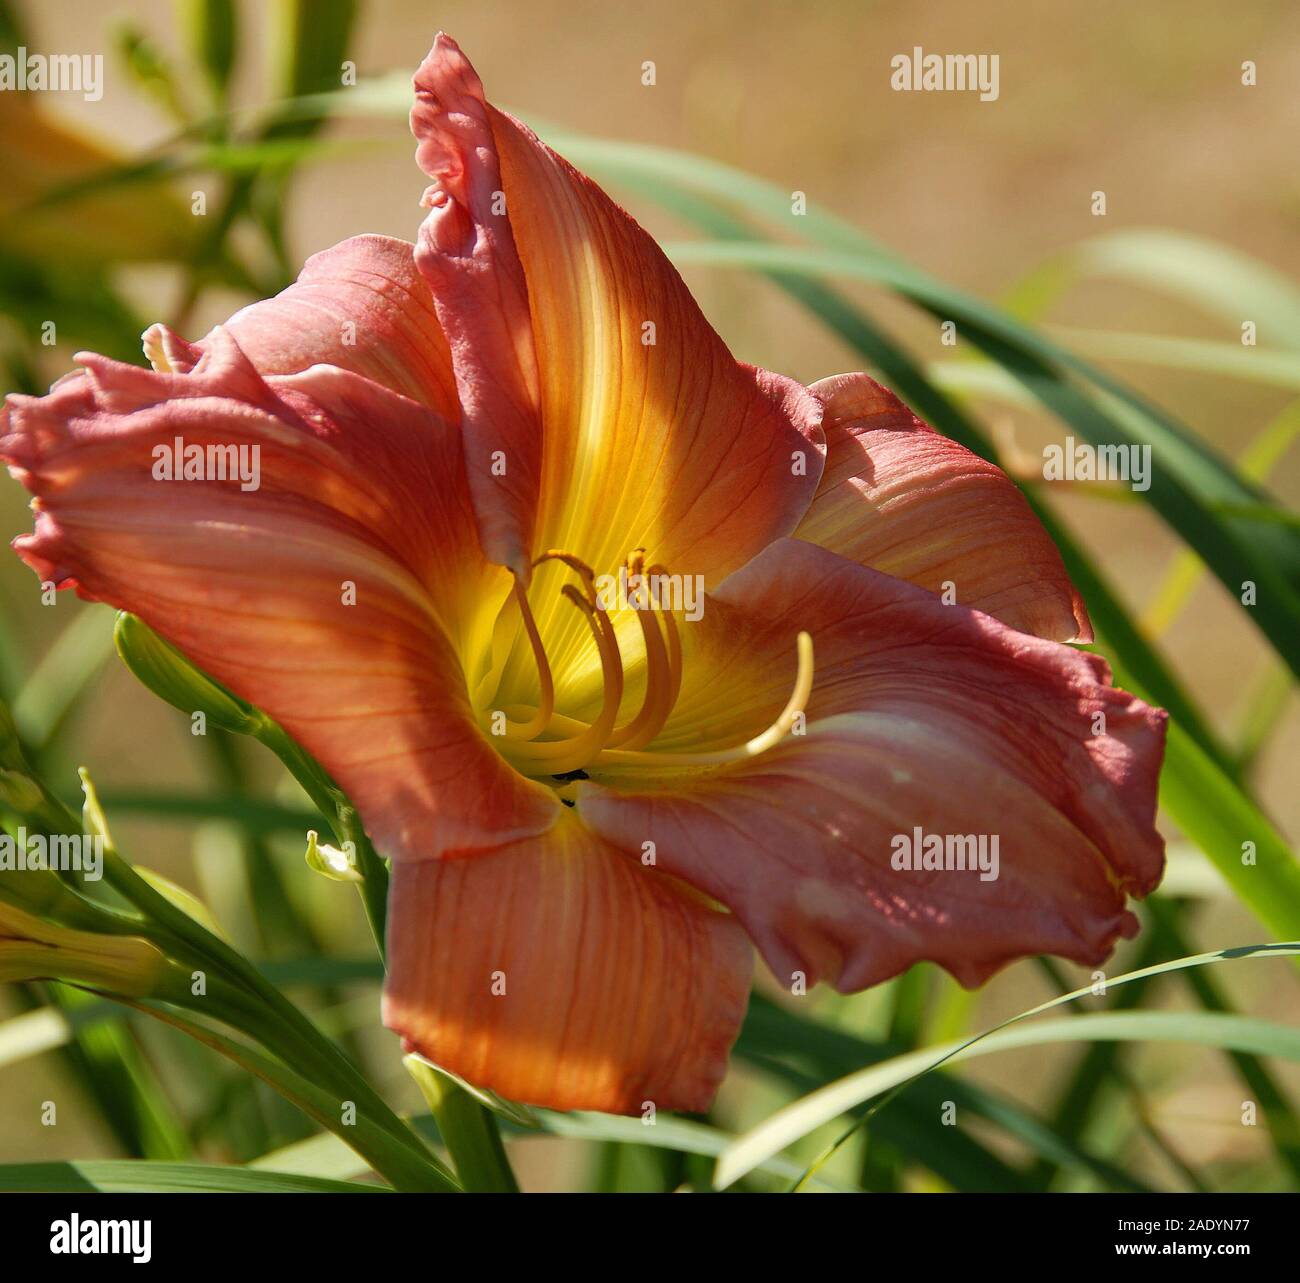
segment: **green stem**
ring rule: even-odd
[[[405,1057],[405,1063],[425,1095],[465,1190],[487,1192],[518,1192],[518,1186],[504,1149],[495,1115],[450,1078],[413,1057]],[[353,805],[322,769],[275,723],[267,719],[254,733],[257,739],[277,755],[334,829],[338,840],[352,843],[362,880],[358,887],[381,961],[387,959],[385,946],[388,869],[373,847]]]
[[[180,1015],[150,1002],[128,1003],[170,1024],[258,1076],[323,1126],[346,1142],[398,1190],[409,1192],[458,1192],[459,1186],[428,1150],[415,1151],[400,1143],[377,1120],[358,1107],[354,1118],[349,1119],[340,1107],[347,1104],[297,1072]]]
[[[264,724],[252,733],[280,759],[332,827],[336,841],[351,843],[357,858],[357,868],[363,877],[359,889],[369,924],[381,959],[385,957],[386,912],[388,881],[387,867],[374,849],[355,809],[342,792],[314,761],[304,753],[277,723],[265,718]]]
[[[452,1159],[460,1182],[467,1192],[517,1193],[519,1188],[505,1151],[495,1119],[486,1108],[452,1078],[416,1057],[407,1055],[403,1062],[422,1092],[436,1121],[444,1143]]]
[[[312,1068],[319,1081],[344,1098],[353,1100],[387,1132],[417,1154],[426,1154],[423,1143],[388,1107],[351,1062],[310,1020],[259,973],[245,958],[164,897],[136,873],[109,841],[104,842],[103,879],[146,916],[139,932],[164,948],[165,952],[188,965],[196,961],[208,971],[208,1011],[251,1036],[289,1064]],[[79,833],[83,825],[46,790],[40,822],[54,832]],[[215,1005],[218,991],[224,996],[220,1011]],[[218,985],[224,979],[232,982],[228,988]]]

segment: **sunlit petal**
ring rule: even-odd
[[[443,1067],[512,1099],[555,1108],[642,1114],[646,1108],[704,1110],[712,1100],[746,1007],[752,954],[743,932],[730,916],[719,912],[638,859],[612,850],[569,813],[543,838],[522,842],[478,857],[396,865],[391,895],[389,969],[383,1019],[415,1049]]]
[[[268,385],[227,335],[220,333],[190,374],[167,375],[84,355],[88,373],[67,378],[46,398],[11,398],[0,433],[0,454],[35,496],[36,530],[15,545],[42,577],[135,613],[217,679],[276,719],[325,765],[358,806],[371,835],[389,856],[477,847],[545,829],[559,808],[549,791],[511,772],[472,722],[461,658],[508,589],[508,577],[488,565],[477,548],[456,431],[431,411],[346,371],[323,367]],[[190,480],[160,479],[158,469],[179,450],[198,453],[206,474]],[[210,448],[229,464],[227,480],[213,476]]]
[[[598,188],[512,118],[484,104],[479,80],[454,43],[441,36],[416,78],[418,104],[412,117],[422,166],[437,179],[417,261],[431,281],[452,346],[466,412],[467,434],[485,432],[539,489],[532,548],[573,550],[599,573],[611,572],[638,546],[678,573],[698,574],[713,584],[776,537],[791,532],[813,496],[822,463],[821,406],[797,383],[736,363],[654,241]],[[582,638],[582,624],[563,612],[569,637]],[[472,441],[467,446],[472,485],[478,461]],[[523,522],[524,499],[509,483]]]
[[[1091,629],[1082,601],[1070,582],[1057,549],[1012,480],[998,468],[920,422],[897,397],[862,373],[824,379],[811,388],[824,402],[828,460],[817,494],[795,535],[862,564],[906,580],[992,615],[1014,628],[1059,641],[1091,641]]]
[[[448,345],[437,319],[428,285],[415,267],[412,244],[388,237],[365,235],[352,238],[308,258],[296,282],[276,296],[241,309],[223,327],[262,375],[293,374],[318,364],[328,364],[366,376],[385,387],[426,404],[454,424],[460,415]],[[213,337],[188,345],[165,326],[156,325],[145,335],[146,349],[158,369],[187,373]]]
[[[795,632],[806,628],[815,639],[816,671],[805,731],[757,757],[712,771],[661,769],[650,788],[640,775],[609,773],[580,787],[578,812],[612,843],[630,850],[653,840],[660,865],[733,909],[783,982],[796,970],[851,991],[877,982],[924,958],[939,962],[965,983],[976,983],[1013,958],[1046,951],[1093,964],[1136,925],[1124,897],[1146,894],[1160,878],[1163,844],[1154,827],[1155,787],[1163,746],[1164,714],[1113,688],[1102,659],[1008,629],[997,621],[797,540],[779,541],[721,588],[687,637],[687,685],[676,717],[679,739],[699,745],[741,743],[780,711],[793,681]],[[993,880],[968,871],[898,870],[891,865],[895,839],[919,829],[926,835],[999,837],[999,872]]]

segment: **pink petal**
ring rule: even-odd
[[[422,200],[430,211],[421,227],[415,261],[432,288],[440,322],[449,338],[462,409],[469,483],[479,513],[486,554],[528,578],[542,454],[537,361],[530,323],[527,287],[503,201],[503,186],[480,80],[455,44],[441,34],[415,76],[416,101],[411,113],[411,128],[418,140],[417,163],[435,181]]]
[[[470,478],[481,514],[495,489],[518,549],[562,548],[610,574],[638,547],[671,571],[718,582],[775,537],[791,533],[810,501],[822,466],[821,406],[802,386],[734,361],[655,242],[598,188],[516,121],[486,104],[479,79],[455,43],[440,35],[416,77],[417,101],[412,117],[420,164],[434,179],[416,261],[429,278],[453,352],[465,413]],[[509,459],[507,476],[491,478],[485,459],[495,449]],[[495,558],[508,542],[505,533],[485,545]]]
[[[264,375],[297,373],[317,364],[328,364],[360,374],[394,391],[425,404],[455,424],[459,410],[448,344],[439,324],[428,285],[415,266],[412,244],[384,236],[362,235],[309,257],[296,282],[278,295],[243,308],[222,326],[235,340],[253,365]],[[146,351],[158,368],[184,374],[190,370],[214,335],[191,345],[160,324],[145,333]]]
[[[1047,952],[1095,965],[1136,925],[1124,897],[1149,893],[1161,876],[1163,843],[1153,825],[1166,715],[1113,688],[1102,659],[1011,630],[991,618],[797,540],[777,542],[709,598],[701,622],[684,630],[688,651],[676,738],[688,742],[693,722],[699,747],[743,743],[782,709],[792,684],[796,633],[805,628],[813,637],[817,665],[805,736],[793,736],[752,760],[704,773],[661,770],[652,790],[628,776],[582,785],[578,813],[598,832],[625,851],[656,843],[658,865],[733,909],[782,981],[798,970],[853,991],[897,974],[919,959],[936,960],[965,984],[976,984],[1012,958]],[[1000,870],[995,881],[965,871],[893,869],[894,839],[918,826],[927,834],[999,836]]]
[[[479,647],[509,578],[485,562],[476,543],[457,431],[430,410],[349,372],[326,367],[267,384],[228,335],[218,329],[190,374],[162,374],[83,354],[88,373],[67,377],[45,398],[11,397],[0,430],[0,455],[35,496],[36,532],[15,542],[20,554],[43,577],[138,615],[207,672],[268,713],[318,759],[356,803],[372,837],[386,856],[424,858],[446,850],[489,846],[546,829],[560,809],[550,791],[511,772],[474,723],[461,658]],[[178,439],[187,447],[258,447],[261,488],[244,490],[239,480],[155,480],[155,450]],[[355,585],[356,605],[343,602],[347,584]]]
[[[712,1101],[747,1005],[752,953],[738,924],[662,874],[594,838],[570,812],[545,836],[475,857],[395,865],[389,922],[389,975],[384,997],[384,1022],[434,1063],[512,1099],[546,1107],[643,1114],[648,1103],[659,1109],[706,1110]]]
[[[949,599],[992,615],[1012,627],[1057,641],[1091,641],[1092,632],[1083,603],[1068,577],[1059,553],[1015,484],[1000,469],[926,426],[894,395],[862,373],[825,378],[810,389],[825,403],[828,459],[816,497],[794,535],[840,555],[939,593],[951,584]]]

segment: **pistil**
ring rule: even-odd
[[[772,748],[789,734],[805,711],[812,687],[814,672],[812,638],[806,631],[797,635],[797,670],[794,688],[783,711],[765,731],[741,745],[731,749],[700,753],[642,752],[606,750],[598,756],[595,763],[612,767],[630,765],[652,765],[660,767],[691,767],[723,765],[750,759]]]

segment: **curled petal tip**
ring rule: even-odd
[[[143,352],[156,372],[184,374],[191,372],[202,356],[202,348],[188,342],[163,323],[155,323],[146,329],[141,337]]]

